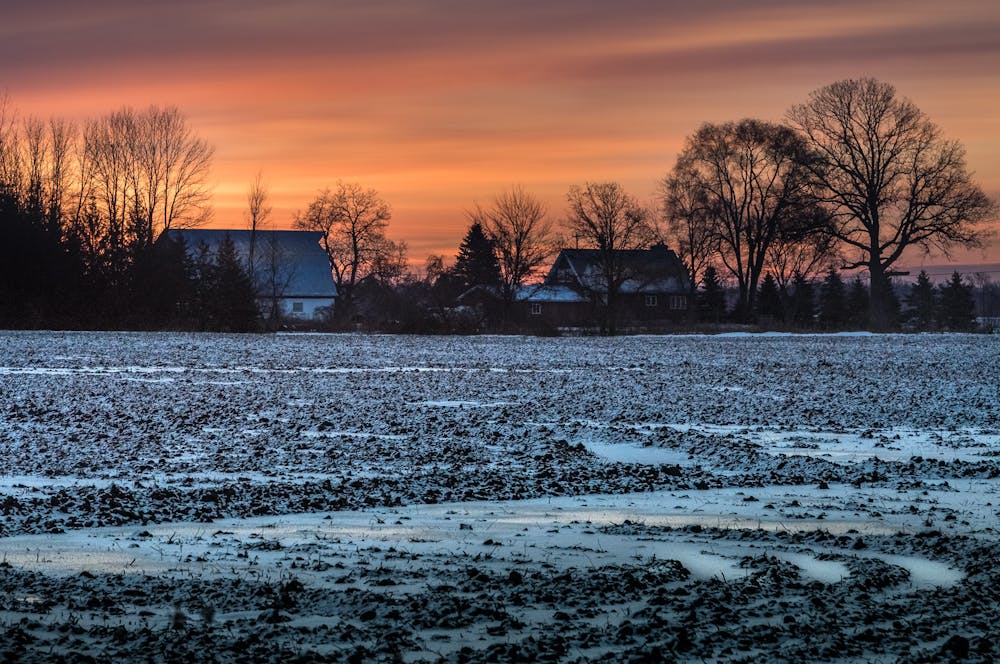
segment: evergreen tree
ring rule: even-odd
[[[848,318],[846,289],[843,281],[837,271],[831,268],[823,282],[820,289],[819,306],[819,318],[822,325],[829,329],[835,329],[841,327],[846,323]]]
[[[471,225],[460,246],[453,272],[466,288],[481,285],[497,288],[500,282],[500,268],[493,241],[484,232],[482,226],[478,222]]]
[[[210,305],[216,327],[221,330],[242,332],[256,329],[259,317],[255,289],[235,249],[235,244],[227,233],[216,251],[211,289],[212,301]]]
[[[724,292],[716,270],[714,266],[710,266],[705,269],[702,280],[702,287],[699,293],[699,307],[702,319],[707,322],[719,323],[724,318],[726,309]]]
[[[815,296],[813,284],[802,273],[798,272],[794,275],[791,303],[792,320],[796,325],[808,327],[814,325],[815,307]]]
[[[901,302],[897,290],[896,285],[890,277],[885,280],[886,291],[885,296],[885,330],[893,330],[899,328],[902,317],[902,313]]]
[[[194,302],[195,274],[194,262],[188,254],[185,242],[182,238],[175,240],[164,233],[155,244],[138,252],[133,267],[133,310],[142,317],[141,323],[145,326],[157,328],[172,327],[183,327],[188,324]]]
[[[944,328],[951,331],[972,331],[975,327],[975,305],[972,293],[972,287],[964,283],[960,274],[956,270],[949,281],[940,287],[939,321]]]
[[[912,286],[906,300],[907,305],[906,318],[907,323],[910,328],[917,331],[925,331],[933,329],[937,316],[938,303],[935,289],[926,272],[922,270],[919,274],[916,281]]]
[[[847,296],[847,323],[853,327],[862,328],[868,327],[869,294],[868,288],[857,274],[852,281]]]
[[[783,321],[785,317],[784,306],[777,282],[773,275],[769,272],[764,278],[761,284],[756,304],[757,314],[759,318],[772,322],[779,322]]]

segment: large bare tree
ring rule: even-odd
[[[653,234],[648,211],[617,182],[603,182],[571,187],[567,195],[569,209],[565,224],[570,234],[586,245],[598,251],[602,285],[605,292],[604,301],[604,331],[609,334],[615,334],[621,286],[630,276],[625,251],[645,248],[649,244]]]
[[[790,109],[786,117],[807,140],[817,158],[810,163],[810,172],[823,202],[833,217],[831,233],[854,254],[845,267],[867,267],[871,278],[870,319],[873,326],[880,329],[889,325],[888,315],[890,298],[888,276],[908,247],[947,252],[956,245],[976,246],[982,239],[982,223],[996,215],[996,206],[973,181],[966,167],[964,149],[958,141],[944,139],[941,131],[909,100],[898,96],[893,85],[868,78],[839,81],[811,93],[807,101]]]
[[[299,229],[323,232],[322,245],[328,256],[337,288],[338,298],[336,316],[342,322],[349,320],[355,287],[360,280],[369,274],[384,252],[393,250],[386,242],[385,231],[391,216],[391,208],[374,189],[365,189],[359,184],[338,181],[336,188],[323,190],[304,212],[296,213],[294,225]]]
[[[519,288],[552,254],[552,223],[546,219],[546,206],[540,199],[528,192],[521,186],[514,186],[496,196],[488,207],[477,206],[466,213],[473,224],[479,223],[494,245],[500,268],[500,294],[507,312]]]
[[[718,259],[738,284],[741,312],[747,316],[753,311],[757,286],[765,267],[769,250],[785,227],[813,218],[813,207],[809,194],[809,177],[804,165],[808,157],[804,142],[792,129],[755,119],[745,119],[740,121],[717,124],[706,123],[689,138],[673,170],[663,183],[677,214],[689,225],[693,222],[706,225],[695,229],[701,234],[698,241],[716,249]]]

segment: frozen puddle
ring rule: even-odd
[[[580,441],[587,450],[596,456],[610,462],[627,463],[649,465],[688,465],[690,461],[689,454],[661,447],[606,443],[590,440]]]
[[[500,573],[520,565],[541,565],[558,570],[633,565],[654,560],[676,560],[696,578],[739,579],[751,572],[739,563],[747,557],[773,555],[796,566],[804,578],[834,584],[851,575],[841,561],[817,559],[819,553],[877,558],[910,571],[910,586],[946,586],[959,582],[964,575],[948,566],[918,557],[889,555],[871,551],[855,552],[833,547],[792,550],[771,540],[736,541],[693,532],[639,527],[635,532],[604,532],[600,528],[629,522],[649,526],[700,525],[737,528],[777,527],[773,524],[732,514],[706,513],[704,497],[699,497],[702,513],[686,509],[680,514],[671,514],[670,504],[687,499],[690,508],[696,504],[691,498],[664,492],[636,494],[411,506],[402,508],[221,520],[209,524],[184,522],[150,527],[104,528],[53,535],[21,536],[0,539],[0,557],[10,564],[49,573],[73,574],[81,571],[138,574],[230,574],[232,570],[253,568],[279,573],[308,552],[309,560],[362,564],[389,548],[409,554],[379,564],[411,571],[415,566],[432,575],[444,564],[454,564],[458,553]],[[832,520],[808,525],[833,531],[863,526],[862,521]],[[318,576],[316,583],[330,582],[328,577]],[[807,529],[803,522],[791,526]]]

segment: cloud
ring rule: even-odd
[[[362,179],[394,196],[395,226],[417,247],[419,233],[462,235],[463,207],[516,180],[540,191],[558,212],[567,185],[590,178],[618,177],[642,197],[669,167],[686,134],[703,121],[755,116],[776,119],[813,89],[847,76],[872,75],[891,81],[969,146],[970,165],[990,190],[1000,189],[1000,147],[994,120],[1000,113],[1000,14],[989,1],[872,0],[814,4],[788,0],[698,2],[638,0],[339,0],[335,1],[189,0],[158,4],[100,0],[88,2],[41,0],[5,8],[0,28],[0,87],[8,87],[14,102],[35,115],[92,116],[123,105],[176,104],[217,148],[218,223],[238,223],[244,183],[258,170],[265,170],[282,210],[303,206],[315,189],[340,177]]]

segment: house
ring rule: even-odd
[[[602,254],[598,249],[562,249],[541,285],[523,287],[516,298],[522,314],[529,323],[534,320],[546,325],[563,326],[600,325],[607,305],[608,290]],[[661,243],[644,250],[623,250],[616,253],[620,268],[621,282],[617,292],[616,318],[620,323],[642,327],[680,322],[689,310],[690,282],[686,269],[674,252]]]
[[[514,295],[512,310],[507,313],[505,322],[533,328],[600,327],[606,323],[607,290],[601,252],[594,249],[562,249],[541,284],[522,285]],[[620,251],[615,256],[620,260],[622,281],[618,290],[616,321],[634,327],[657,327],[679,322],[686,317],[689,308],[690,282],[686,269],[674,252],[661,243],[645,250]],[[503,313],[497,288],[477,285],[459,296],[458,304],[475,307],[489,326],[501,323]]]
[[[328,258],[320,243],[322,233],[312,231],[268,230],[253,232],[243,229],[171,229],[164,234],[174,241],[183,241],[189,256],[196,259],[203,250],[214,254],[227,235],[231,238],[237,253],[254,284],[261,313],[266,318],[273,318],[272,312],[277,311],[280,318],[295,319],[304,321],[323,319],[332,313],[337,293]],[[253,258],[251,263],[251,242],[253,246]]]

